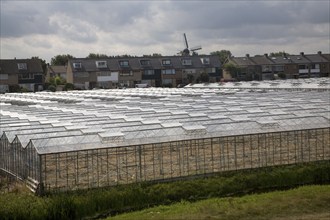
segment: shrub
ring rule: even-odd
[[[136,210],[156,205],[169,204],[173,202],[178,202],[183,200],[194,201],[211,197],[220,197],[247,194],[247,193],[290,188],[305,184],[330,184],[330,163],[328,161],[305,164],[263,168],[250,170],[232,171],[221,173],[215,176],[165,183],[144,183],[128,185],[123,185],[106,189],[82,190],[64,193],[50,194],[43,197],[37,197],[25,192],[19,193],[6,193],[0,196],[0,219],[81,219],[87,216],[93,216],[96,218],[105,217],[110,214],[114,215],[122,212]]]

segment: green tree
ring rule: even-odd
[[[232,55],[230,51],[228,50],[222,50],[220,51],[215,51],[210,53],[210,55],[217,55],[219,57],[220,61],[222,64],[225,63],[225,62],[228,58],[229,57]]]
[[[75,58],[72,55],[68,54],[67,55],[63,54],[64,55],[56,55],[55,57],[51,58],[51,65],[66,65],[69,59]]]
[[[101,54],[95,53],[97,54],[93,53],[89,53],[89,55],[85,58],[91,58],[95,59],[100,58],[107,58],[109,57],[105,54]]]
[[[209,77],[208,73],[204,72],[200,75],[199,80],[200,78],[200,82],[204,83],[208,83],[209,81]]]
[[[187,79],[189,83],[192,83],[194,80],[194,76],[191,74],[187,74]]]
[[[229,72],[232,77],[233,78],[237,78],[238,72],[239,74],[241,70],[240,67],[232,63],[227,63],[223,65],[223,68],[228,72]]]
[[[280,52],[282,51],[278,52],[272,52],[268,55],[272,57],[285,56],[290,55],[290,54],[285,52],[285,51]]]

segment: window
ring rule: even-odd
[[[162,79],[162,83],[163,85],[167,85],[172,84],[172,79]]]
[[[18,77],[20,79],[33,79],[34,78],[34,74],[32,73],[21,73],[23,74],[19,74]]]
[[[312,64],[311,67],[311,69],[320,69],[320,65],[318,64]]]
[[[277,72],[281,72],[284,71],[284,66],[282,65],[275,65],[277,66],[273,66],[273,71]]]
[[[144,70],[143,75],[154,75],[154,70]]]
[[[272,68],[271,66],[266,65],[262,65],[262,72],[271,72]]]
[[[164,69],[163,71],[162,69],[162,74],[166,74],[167,75],[171,74],[175,74],[175,69]]]
[[[96,61],[96,67],[99,68],[107,68],[107,62],[105,61]]]
[[[82,66],[80,62],[79,63],[77,62],[78,63],[73,63],[73,67],[76,69],[82,68],[80,67]]]
[[[201,58],[201,60],[202,64],[207,65],[211,64],[210,63],[210,59],[208,58]]]
[[[119,61],[119,65],[122,67],[129,67],[129,61],[127,60],[121,60],[123,61]]]
[[[78,73],[74,73],[74,77],[77,78],[82,78],[89,77],[89,74],[86,72],[76,72]]]
[[[308,69],[308,66],[306,65],[299,65],[299,69]]]
[[[189,59],[182,59],[182,65],[192,65],[192,61]]]
[[[143,66],[150,66],[150,60],[140,60],[140,64]]]
[[[18,63],[17,66],[18,64],[18,69],[21,70],[27,70],[27,64],[25,63]]]
[[[97,72],[97,76],[111,76],[111,72]]]
[[[0,74],[0,80],[8,80],[8,74]]]
[[[121,73],[120,71],[120,76],[132,76],[133,74],[133,72],[131,71],[122,71]]]
[[[163,61],[162,59],[162,64],[163,66],[170,65],[171,65],[171,60],[169,59],[164,59]]]

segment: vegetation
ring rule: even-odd
[[[272,52],[268,55],[272,57],[285,56],[289,55],[291,54],[284,52],[286,51],[282,51],[278,52]]]
[[[290,190],[259,194],[252,195],[248,195],[241,197],[217,198],[213,198],[191,203],[192,202],[182,201],[173,205],[165,206],[162,205],[157,207],[146,209],[142,211],[128,213],[109,218],[114,220],[127,219],[143,220],[146,219],[218,219],[227,220],[238,219],[243,220],[266,219],[284,219],[288,220],[293,219],[329,219],[330,215],[330,185],[323,186],[316,185],[312,186],[305,186]]]
[[[223,65],[223,68],[231,74],[232,78],[237,78],[238,75],[241,71],[240,67],[232,63],[227,63]]]
[[[91,58],[95,59],[100,58],[107,58],[109,57],[105,54],[101,54],[95,53],[97,54],[93,53],[91,53],[85,58]]]
[[[196,80],[198,82],[204,83],[208,83],[209,81],[209,77],[208,73],[204,72],[202,73],[201,74]]]
[[[63,66],[67,64],[68,60],[74,58],[72,55],[68,54],[67,55],[63,54],[64,55],[57,55],[52,58],[51,59],[51,65],[61,65]]]
[[[227,172],[206,178],[198,178],[182,181],[163,183],[145,183],[119,186],[106,189],[83,190],[65,193],[55,193],[46,195],[43,197],[38,197],[26,192],[15,191],[8,193],[3,193],[0,197],[0,219],[80,219],[88,216],[103,217],[128,211],[139,210],[153,206],[173,204],[182,201],[187,201],[192,202],[208,198],[213,198],[247,194],[259,192],[270,191],[276,189],[285,189],[307,184],[330,184],[330,165],[329,161],[306,164],[293,165]]]
[[[219,56],[220,61],[222,64],[226,63],[226,62],[229,56],[230,57],[232,55],[230,51],[228,50],[222,50],[220,51],[215,51],[210,53],[210,55],[215,55]]]

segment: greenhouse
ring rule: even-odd
[[[255,168],[315,161],[330,160],[330,120],[329,79],[319,79],[322,83],[313,82],[313,86],[303,86],[309,82],[303,82],[300,89],[285,88],[281,89],[267,89],[266,85],[273,82],[264,82],[263,91],[258,88],[229,88],[201,86],[194,88],[147,88],[71,91],[65,92],[13,93],[0,95],[0,132],[1,136],[0,155],[0,170],[21,180],[33,183],[34,190],[42,191],[61,191],[109,186],[146,181],[167,181],[197,175],[207,175],[224,171]]]

